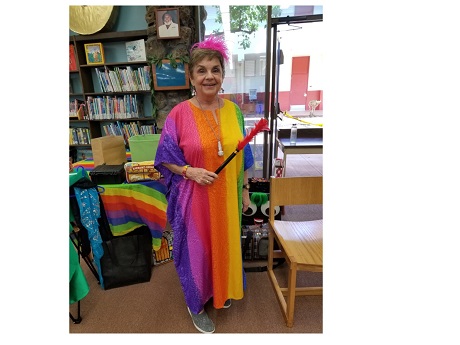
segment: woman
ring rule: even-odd
[[[191,83],[196,93],[192,99],[182,102],[173,108],[166,119],[161,135],[155,159],[155,166],[163,175],[168,188],[167,196],[168,202],[167,216],[173,230],[173,249],[174,263],[180,279],[187,306],[195,327],[203,333],[214,333],[214,325],[204,310],[204,305],[213,297],[213,307],[218,309],[231,307],[231,299],[242,299],[245,280],[242,264],[241,241],[241,214],[249,207],[248,170],[254,164],[250,146],[246,145],[217,176],[214,172],[236,148],[239,141],[244,138],[244,121],[242,113],[236,104],[218,97],[225,75],[225,64],[228,60],[228,53],[225,43],[219,38],[213,36],[192,46],[189,65]]]

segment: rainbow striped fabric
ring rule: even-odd
[[[159,250],[161,246],[161,242],[162,234],[167,222],[166,212],[167,206],[166,195],[166,186],[160,181],[145,181],[141,182],[126,184],[118,184],[100,185],[105,190],[100,194],[111,230],[114,236],[118,236],[123,235],[143,225],[149,226],[152,236],[152,244],[154,250]]]
[[[73,164],[74,169],[77,169],[78,167],[82,167],[88,172],[93,170],[94,168],[94,160],[92,159],[86,159],[84,160],[78,161],[74,163]],[[127,163],[131,161],[131,152],[127,151],[126,154]]]

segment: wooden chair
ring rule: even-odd
[[[288,328],[293,326],[294,316],[295,296],[322,295],[322,287],[296,287],[297,271],[322,272],[323,267],[322,248],[323,237],[322,230],[322,220],[304,221],[287,221],[274,219],[274,207],[279,206],[310,204],[322,204],[322,176],[317,177],[272,177],[270,181],[269,222],[268,275],[274,289]],[[284,257],[289,268],[287,288],[280,286],[273,270],[273,258]],[[274,240],[280,249],[274,250]]]

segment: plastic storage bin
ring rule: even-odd
[[[160,134],[144,134],[140,135],[135,135],[129,138],[129,143],[131,155],[131,162],[154,161],[156,153],[160,137]]]

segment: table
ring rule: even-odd
[[[119,236],[124,235],[145,224],[150,229],[152,236],[152,242],[154,250],[158,250],[161,245],[162,234],[167,224],[167,218],[166,214],[167,206],[166,194],[167,190],[163,180],[153,181],[141,181],[133,183],[111,184],[103,184],[99,185],[99,191],[111,231],[114,236]],[[77,162],[73,165],[74,171],[71,175],[78,172],[86,174],[94,168],[94,163],[92,159]]]
[[[288,154],[323,154],[323,141],[322,137],[298,137],[295,144],[290,144],[290,138],[280,138],[276,138],[277,145],[283,153],[283,177],[285,176],[285,172],[287,167],[286,163]]]
[[[114,236],[118,236],[126,234],[140,226],[145,224],[150,230],[152,234],[152,242],[154,250],[160,249],[162,235],[167,223],[167,218],[166,214],[167,206],[166,194],[167,188],[162,181],[141,181],[143,182],[101,185],[103,190],[100,194],[111,231]]]
[[[163,233],[167,224],[167,201],[166,196],[167,188],[163,180],[153,181],[141,181],[133,183],[87,185],[86,179],[91,180],[88,172],[81,166],[69,173],[71,186],[82,180],[81,188],[89,191],[77,191],[83,195],[89,194],[96,195],[96,189],[101,199],[100,206],[106,217],[102,219],[102,210],[98,215],[99,203],[91,202],[82,203],[85,214],[85,219],[93,218],[82,224],[87,230],[89,224],[92,232],[88,231],[82,241],[89,241],[89,245],[93,251],[95,268],[92,263],[85,260],[91,270],[97,279],[102,283],[102,267],[101,260],[104,251],[100,240],[106,241],[112,237],[107,232],[108,230],[115,237],[124,235],[144,225],[149,229],[152,236],[151,244],[153,251],[158,252],[162,247]],[[94,236],[95,231],[99,232],[100,227],[92,225],[97,224],[102,220],[106,239],[98,235]],[[80,248],[80,243],[76,243],[75,247]],[[78,204],[80,213],[83,207]],[[79,317],[74,319],[78,321]]]

